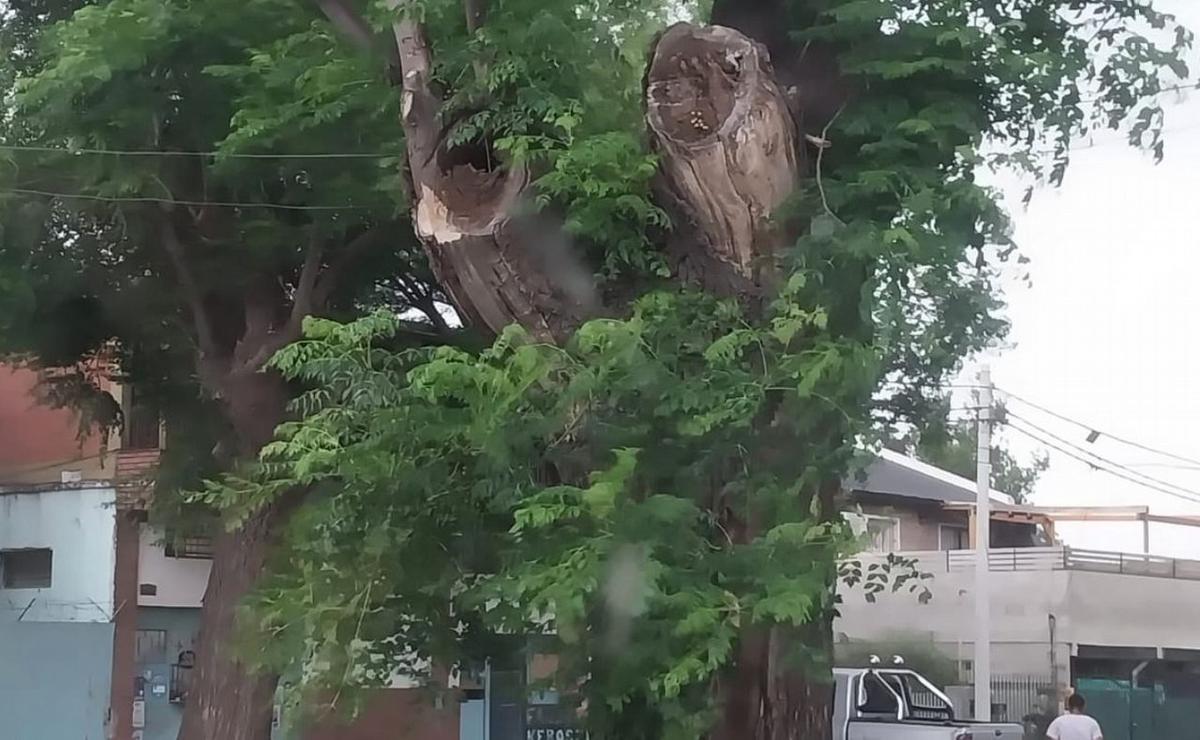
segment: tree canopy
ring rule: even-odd
[[[966,478],[974,479],[977,473],[978,423],[973,417],[953,417],[948,399],[940,406],[935,406],[931,414],[913,425],[910,432],[887,443],[930,464]],[[1039,478],[1049,467],[1049,458],[1043,451],[1036,454],[1025,464],[1006,447],[997,441],[992,445],[992,489],[1011,496],[1017,504],[1029,503]],[[1006,409],[998,405],[992,418],[1003,421]]]
[[[112,0],[57,14],[19,13],[4,22],[24,52],[7,71],[0,276],[10,307],[0,347],[61,366],[112,345],[130,376],[208,397],[231,427],[242,464],[207,486],[203,501],[224,511],[231,529],[221,552],[258,548],[215,570],[272,565],[253,596],[250,626],[275,638],[260,667],[291,673],[303,698],[379,684],[395,671],[471,659],[495,633],[543,633],[562,658],[561,686],[577,686],[591,730],[626,737],[820,737],[837,559],[849,546],[834,497],[859,440],[881,438],[889,424],[925,413],[962,360],[1004,334],[997,280],[1015,250],[998,196],[975,178],[981,166],[1007,167],[1057,185],[1078,136],[1106,127],[1163,157],[1162,112],[1156,97],[1169,75],[1182,76],[1191,35],[1141,0],[772,0],[682,3],[665,0],[397,0],[389,4],[263,0]],[[491,348],[412,349],[391,338],[413,332],[395,308],[424,311],[423,333],[445,334],[435,303],[445,295],[480,332],[500,334]],[[749,228],[703,197],[725,182],[752,206]],[[263,714],[228,715],[231,738],[260,736],[234,724]],[[342,325],[377,304],[382,290],[397,307]],[[266,443],[294,389],[299,390],[276,442]],[[725,25],[727,31],[665,26],[680,19]],[[263,545],[276,530],[287,534],[272,558]],[[226,598],[205,617],[230,624]],[[735,154],[714,165],[710,144]]]

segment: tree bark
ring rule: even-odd
[[[671,255],[679,276],[719,295],[755,296],[771,285],[771,261],[786,233],[771,221],[775,211],[794,192],[801,178],[801,154],[796,127],[786,101],[775,83],[767,50],[735,30],[718,26],[698,27],[680,23],[666,30],[653,50],[646,79],[647,120],[653,144],[659,153],[664,193],[686,219],[683,225],[684,237],[672,240]]]
[[[179,740],[265,740],[269,739],[277,675],[258,673],[239,660],[237,610],[242,599],[252,590],[263,568],[280,526],[294,502],[285,499],[255,513],[236,531],[222,531],[214,538],[212,567],[202,606],[192,689],[187,697]],[[285,380],[274,372],[241,372],[228,375],[222,385],[221,396],[236,436],[241,458],[251,457],[272,438],[276,426],[283,420],[288,396]]]
[[[799,666],[787,654],[788,645],[803,643],[807,647],[830,648],[831,621],[826,615],[801,629],[777,625],[750,628],[740,639],[733,663],[717,683],[718,698],[721,704],[720,718],[710,740],[827,740],[832,736],[831,725],[833,684]]]
[[[440,118],[441,100],[432,87],[432,60],[422,24],[403,15],[407,0],[388,0],[393,10],[402,14],[393,26],[402,78],[402,122],[406,138],[408,173],[411,180],[412,220],[436,278],[462,314],[478,327],[496,334],[513,323],[522,325],[536,338],[547,342],[565,338],[596,306],[588,281],[572,280],[584,269],[574,260],[564,240],[542,229],[528,201],[530,175],[520,163],[493,161],[490,142],[478,142],[453,148],[445,145],[445,124]]]
[[[241,599],[251,590],[263,568],[278,517],[272,509],[266,509],[255,514],[244,526],[233,532],[222,532],[214,540],[212,568],[204,598],[192,689],[187,697],[179,740],[265,740],[270,737],[274,693],[278,677],[253,672],[236,657],[236,610]]]

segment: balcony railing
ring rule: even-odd
[[[1064,547],[993,549],[988,552],[989,569],[994,572],[1043,571],[1079,571],[1193,580],[1200,580],[1200,561],[1171,558],[1151,555],[1111,552]],[[971,550],[940,551],[933,551],[897,553],[903,557],[915,559],[919,570],[932,573],[974,571],[976,553]],[[869,561],[882,556],[870,554],[862,557]]]

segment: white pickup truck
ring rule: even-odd
[[[1023,740],[1023,726],[1015,724],[970,722],[956,719],[951,701],[945,694],[916,672],[900,668],[837,668],[835,672],[836,691],[833,719],[833,740]]]

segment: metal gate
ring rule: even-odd
[[[1200,740],[1200,697],[1171,695],[1162,684],[1151,687],[1133,687],[1130,681],[1110,679],[1078,679],[1077,688],[1087,701],[1087,712],[1100,723],[1105,740]]]

